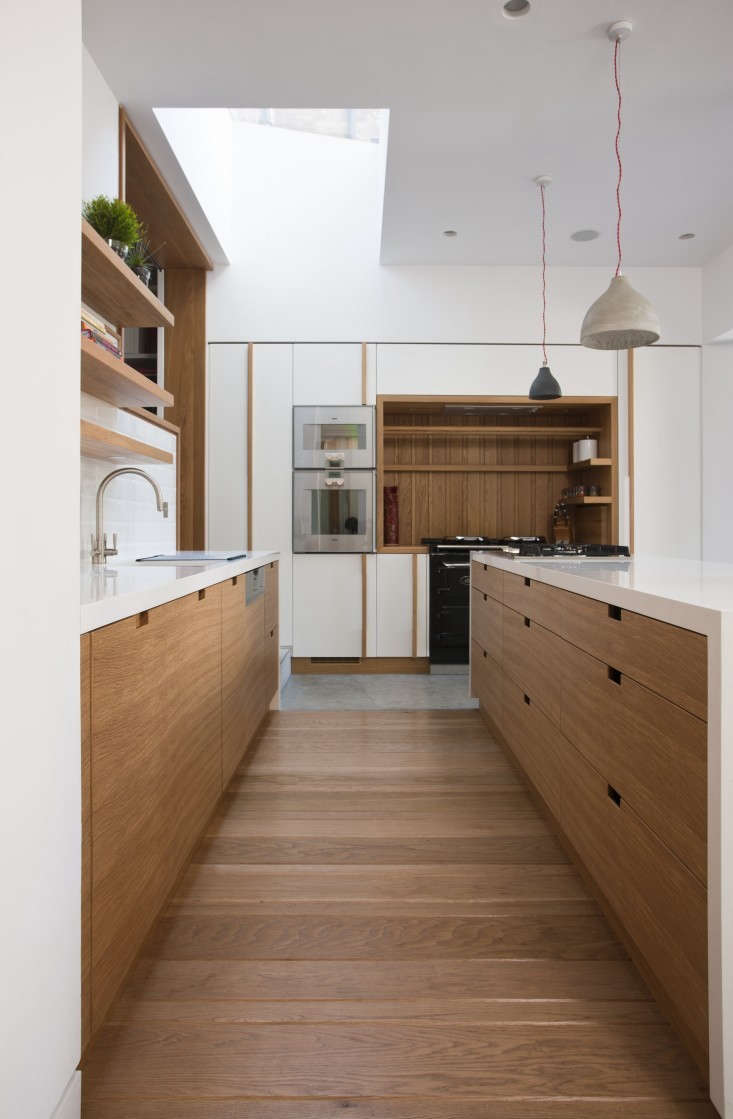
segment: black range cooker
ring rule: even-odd
[[[507,548],[519,549],[520,545],[540,547],[546,540],[540,536],[494,538],[479,536],[457,536],[440,538],[424,538],[421,543],[429,548],[429,600],[430,604],[429,649],[431,665],[468,665],[469,659],[470,573],[470,552],[478,550],[501,551]]]

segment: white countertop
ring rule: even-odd
[[[275,551],[251,551],[245,557],[237,560],[171,565],[157,563],[149,565],[138,563],[133,560],[109,561],[106,567],[93,567],[89,562],[81,565],[81,604],[80,633],[85,633],[189,594],[279,559],[279,553]]]
[[[475,560],[527,577],[687,628],[706,632],[716,616],[733,612],[733,564],[677,559],[661,556],[638,556],[630,560],[567,558],[519,558],[477,551],[471,554]]]

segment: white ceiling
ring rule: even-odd
[[[625,105],[624,155],[625,259],[631,265],[699,265],[733,241],[733,65],[733,1],[722,0],[535,0],[528,18],[507,21],[500,0],[409,1],[371,0],[182,0],[84,0],[84,36],[89,50],[120,101],[134,110],[158,106],[390,108],[389,149],[385,190],[382,259],[385,263],[534,264],[538,251],[538,199],[532,176],[547,172],[554,177],[548,195],[552,264],[610,264],[614,258],[615,96],[611,83],[611,47],[604,30],[613,19],[633,18],[636,31],[621,50]],[[576,244],[568,238],[572,230],[589,227],[602,231],[597,241]],[[679,233],[695,231],[695,240],[678,241]],[[445,227],[458,230],[457,238],[442,237]]]

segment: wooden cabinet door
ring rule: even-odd
[[[362,649],[362,556],[357,554],[300,554],[293,557],[293,656],[298,657],[360,657]]]
[[[92,1031],[98,1028],[142,942],[214,806],[221,790],[220,587],[213,587],[93,632],[91,644],[91,771],[92,909],[91,915]]]
[[[246,604],[246,576],[237,576],[222,586],[222,782],[226,786],[242,758],[262,718],[271,697],[264,699],[263,672],[266,594]]]
[[[91,795],[91,635],[87,633],[81,636],[80,652],[81,726],[81,798],[82,820],[81,879],[81,1043],[83,1052],[91,1036]]]
[[[265,571],[265,630],[268,631],[279,624],[279,561],[274,561],[267,565]]]

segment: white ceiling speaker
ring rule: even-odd
[[[615,139],[615,151],[618,167],[616,190],[617,210],[617,267],[608,289],[593,303],[586,313],[581,328],[581,344],[588,348],[604,350],[625,350],[653,344],[660,338],[660,325],[658,317],[650,302],[633,288],[625,276],[621,274],[622,253],[621,244],[621,187],[623,171],[620,149],[622,98],[619,68],[620,43],[632,33],[633,25],[629,20],[613,23],[606,33],[614,44],[613,63],[614,84],[617,92],[617,129]]]

